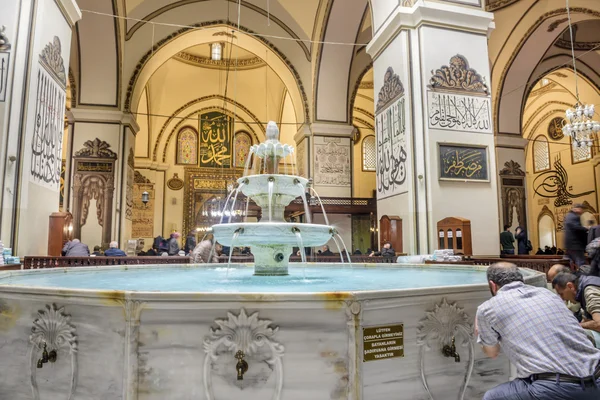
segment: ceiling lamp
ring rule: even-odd
[[[222,47],[223,47],[221,43],[212,43],[211,46],[211,59],[214,61],[221,61],[222,57]]]
[[[574,50],[573,35],[573,28],[570,15],[569,0],[566,0],[566,5],[570,35],[571,49],[575,82],[576,97],[577,101],[573,109],[566,110],[566,122],[562,129],[563,133],[572,138],[575,147],[592,147],[593,141],[592,135],[600,131],[600,123],[593,120],[595,112],[595,105],[581,105],[579,97],[576,61]]]
[[[592,134],[600,131],[600,123],[592,120],[594,116],[595,110],[594,105],[586,105],[576,104],[575,109],[568,109],[566,112],[566,117],[567,121],[562,130],[565,135],[572,138],[576,147],[591,147],[593,143]]]

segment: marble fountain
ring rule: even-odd
[[[233,246],[251,245],[256,261],[254,265],[192,265],[84,268],[0,272],[0,399],[107,400],[205,400],[432,399],[480,399],[486,390],[510,378],[510,366],[504,355],[493,360],[485,358],[474,342],[472,325],[477,305],[489,298],[484,268],[452,265],[442,266],[385,264],[377,265],[331,265],[304,263],[287,265],[292,247],[319,246],[337,235],[334,226],[284,222],[284,206],[308,190],[305,178],[277,173],[280,159],[293,153],[293,148],[278,144],[276,126],[270,123],[267,142],[253,148],[259,172],[242,177],[229,205],[235,208],[237,193],[245,193],[266,210],[260,223],[237,222],[217,224],[213,231],[220,243]],[[545,286],[545,275],[524,269],[526,283]]]

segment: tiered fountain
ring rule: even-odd
[[[299,248],[321,246],[333,239],[338,246],[341,239],[332,226],[308,223],[287,223],[284,218],[285,207],[298,197],[302,197],[307,212],[306,196],[309,181],[303,177],[279,173],[280,162],[294,153],[294,147],[279,142],[279,131],[275,122],[269,122],[266,132],[267,142],[251,147],[246,166],[244,176],[239,179],[237,189],[231,192],[225,204],[225,211],[231,206],[232,214],[240,191],[263,209],[261,222],[223,223],[213,226],[212,230],[217,242],[227,246],[251,246],[255,260],[255,275],[288,275],[288,262],[294,246]],[[258,170],[258,174],[246,175],[250,167],[251,171]],[[249,166],[254,154],[254,165]],[[310,213],[306,212],[306,216],[310,219]],[[305,258],[305,252],[301,251],[301,255]],[[233,200],[230,205],[230,200],[233,195]]]
[[[0,271],[0,399],[97,399],[150,400],[177,399],[220,400],[224,399],[269,400],[457,399],[468,400],[481,399],[486,390],[509,379],[509,366],[504,355],[492,360],[475,350],[472,324],[478,305],[489,298],[484,267],[450,265],[353,264],[353,269],[342,265],[318,263],[305,266],[306,276],[252,276],[252,271],[244,265],[232,265],[224,269],[221,264],[145,265],[63,268],[20,271]],[[269,123],[266,142],[252,148],[252,174],[245,173],[227,201],[224,214],[233,215],[241,192],[261,206],[264,214],[260,222],[220,223],[212,229],[220,244],[251,246],[256,260],[255,275],[287,275],[290,249],[322,245],[332,238],[337,242],[337,233],[325,219],[325,225],[285,222],[283,208],[300,195],[306,202],[307,179],[279,173],[279,162],[294,154],[292,147],[279,143],[276,125]],[[525,282],[545,286],[545,274],[524,270]]]

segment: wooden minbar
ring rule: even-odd
[[[61,252],[66,242],[73,239],[73,218],[71,212],[55,212],[50,215],[49,220],[48,252],[48,256],[61,256]]]
[[[467,219],[459,217],[448,217],[437,222],[438,242],[438,247],[440,250],[449,249],[453,250],[454,254],[473,255],[471,232],[471,221]]]
[[[397,216],[390,216],[384,215],[380,220],[379,224],[380,242],[380,250],[386,242],[390,242],[391,246],[395,250],[396,254],[403,252],[403,234],[402,219]]]

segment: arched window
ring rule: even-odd
[[[197,131],[192,127],[186,126],[181,128],[178,134],[177,139],[176,164],[185,165],[198,165],[198,136]]]
[[[252,145],[252,141],[251,136],[247,133],[242,131],[235,134],[234,139],[234,167],[245,167],[246,161],[248,157],[250,149]]]
[[[533,147],[533,156],[534,172],[539,172],[551,169],[550,168],[550,156],[549,145],[548,141],[546,137],[541,135],[534,140]]]
[[[362,171],[376,171],[376,153],[375,136],[371,135],[365,137],[362,142]]]
[[[592,154],[591,147],[585,145],[581,142],[576,142],[571,138],[572,161],[574,164],[587,161],[592,158]]]

